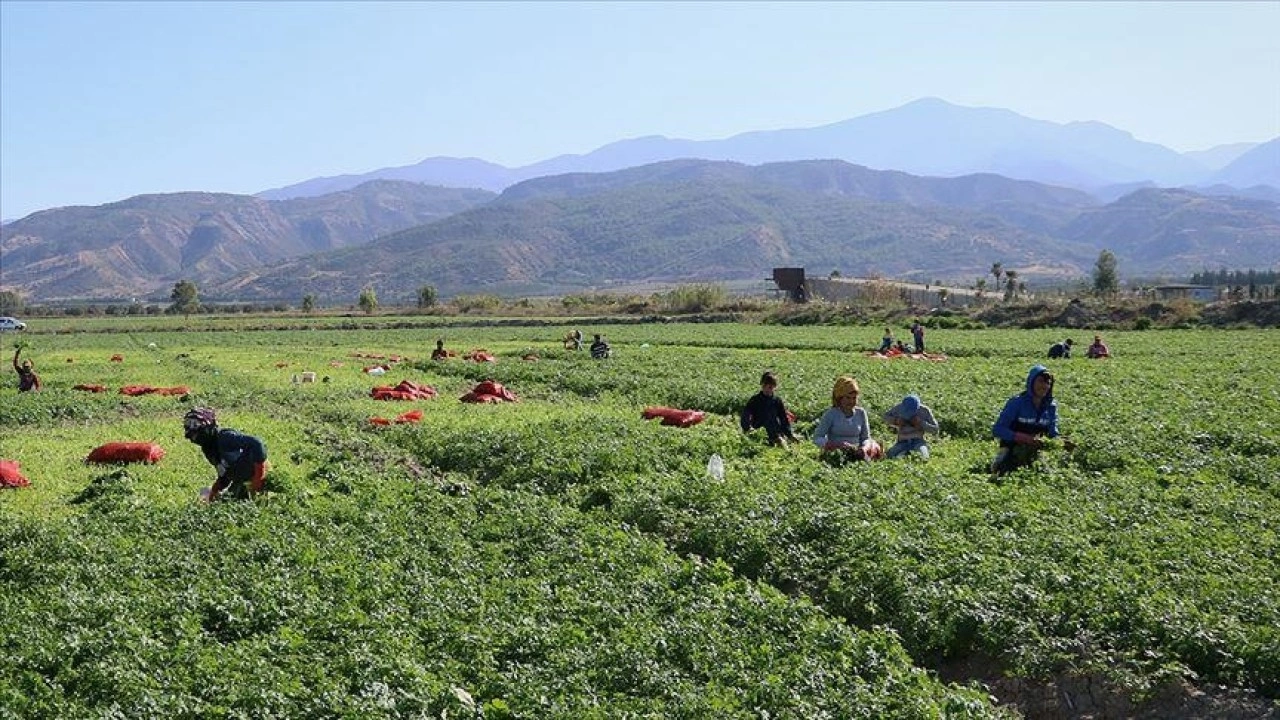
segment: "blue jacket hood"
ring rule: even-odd
[[[1027,377],[1025,388],[1026,393],[1029,397],[1033,397],[1033,384],[1036,378],[1042,374],[1049,374],[1050,378],[1052,376],[1047,367],[1040,365],[1036,365],[1031,368]],[[1045,400],[1053,400],[1052,384]]]

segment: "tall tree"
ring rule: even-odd
[[[1100,296],[1110,296],[1115,294],[1119,287],[1117,267],[1117,260],[1114,254],[1104,248],[1096,261],[1093,277],[1093,291]]]
[[[1004,301],[1010,301],[1016,298],[1017,294],[1017,281],[1018,274],[1016,270],[1009,270],[1004,272],[1005,280],[1005,288]]]
[[[312,294],[305,294],[302,300],[301,306],[302,312],[309,314],[313,312],[315,307],[315,296]]]
[[[25,306],[22,296],[13,291],[0,291],[0,312],[17,314],[22,312]]]
[[[436,287],[432,285],[424,285],[418,289],[417,296],[417,303],[418,307],[423,309],[432,307],[436,305],[438,299]]]
[[[187,280],[182,280],[174,284],[170,298],[172,302],[168,312],[182,314],[189,317],[191,313],[199,310],[198,289],[194,282]]]
[[[993,263],[990,273],[995,277],[995,283],[994,290],[998,292],[1001,287],[1001,279],[1003,272],[1003,267],[1001,262]]]
[[[375,291],[372,286],[365,286],[360,293],[358,301],[358,306],[367,314],[371,314],[378,308],[378,302]]]

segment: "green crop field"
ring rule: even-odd
[[[1280,331],[1107,332],[1114,359],[1042,361],[1056,330],[930,330],[927,340],[946,362],[869,359],[882,328],[659,323],[580,327],[607,334],[616,356],[603,362],[560,348],[564,327],[473,327],[335,319],[274,329],[251,320],[121,318],[49,321],[24,335],[45,390],[20,395],[6,356],[0,399],[0,458],[18,461],[32,486],[0,493],[0,717],[898,718],[1046,716],[1027,688],[1055,686],[1062,718],[1092,702],[1096,717],[1119,716],[1165,701],[1169,716],[1272,717],[1280,695]],[[877,440],[893,443],[880,415],[909,392],[917,392],[941,422],[930,457],[833,467],[808,443],[778,449],[738,429],[736,413],[769,368],[803,435],[810,434],[839,374],[857,377]],[[1046,452],[1037,464],[996,481],[984,470],[996,448],[989,428],[1038,361],[1054,370],[1061,427],[1080,447]],[[271,453],[267,494],[251,502],[199,503],[215,472],[181,433],[181,414],[194,404],[216,407],[223,425],[261,436]],[[157,442],[168,454],[156,465],[89,466],[88,451],[108,441]],[[368,390],[404,379],[433,385],[438,398],[411,402],[375,402]],[[708,420],[684,430],[640,419],[650,404],[704,410]],[[521,401],[472,406],[457,399],[484,378],[504,383]],[[426,361],[438,336],[456,353],[484,347],[498,362]],[[121,396],[126,384],[189,385],[188,397]],[[363,373],[358,354],[408,357],[379,378]],[[422,423],[379,427],[368,420],[422,409]],[[1101,689],[1090,701],[1065,691],[1086,681]],[[722,481],[706,472],[713,453],[725,460]],[[101,395],[72,390],[80,382],[106,385]],[[293,383],[305,371],[328,381]]]

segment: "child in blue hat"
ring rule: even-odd
[[[884,414],[883,418],[897,433],[897,441],[886,453],[887,458],[893,458],[913,452],[919,453],[922,457],[928,459],[930,451],[923,435],[928,432],[937,432],[939,427],[931,410],[921,403],[918,395],[912,394],[907,396],[898,404]]]

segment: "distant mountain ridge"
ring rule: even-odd
[[[0,228],[0,284],[18,288],[32,298],[104,298],[137,297],[164,290],[179,278],[207,284],[248,268],[304,254],[365,243],[380,235],[429,222],[489,200],[494,194],[479,190],[430,187],[402,181],[374,181],[340,193],[272,203],[252,196],[198,192],[144,195],[97,207],[69,207],[38,212]]]
[[[423,284],[434,284],[441,293],[558,294],[620,283],[710,281],[766,277],[772,265],[782,264],[929,281],[967,282],[1000,261],[1029,280],[1085,276],[1103,246],[1117,253],[1124,273],[1187,273],[1211,267],[1280,267],[1280,205],[1266,198],[1215,197],[1185,190],[1137,189],[1104,206],[1082,191],[986,174],[941,178],[874,170],[832,159],[760,164],[681,159],[605,173],[572,173],[523,181],[496,195],[484,191],[428,187],[402,181],[377,181],[326,196],[269,202],[255,197],[201,193],[143,196],[95,208],[67,208],[37,213],[0,230],[0,282],[30,299],[163,297],[176,279],[194,279],[207,299],[290,301],[312,292],[328,302],[354,299],[360,287],[371,283],[387,301],[405,301]]]
[[[613,142],[583,155],[564,155],[515,169],[474,158],[429,158],[411,166],[381,169],[368,173],[315,179],[259,193],[260,198],[279,199],[332,191],[370,179],[383,177],[500,191],[514,184],[538,177],[582,172],[603,173],[675,159],[691,158],[756,164],[830,158],[882,170],[895,170],[915,175],[948,177],[985,173],[1088,190],[1124,184],[1152,183],[1169,187],[1210,183],[1213,173],[1248,150],[1243,143],[1183,155],[1158,144],[1140,141],[1126,132],[1099,122],[1060,123],[1031,119],[1007,109],[963,107],[927,97],[893,109],[813,128],[747,132],[724,139],[699,141],[650,136]]]
[[[987,175],[952,178],[925,178],[852,166],[836,160],[752,165],[724,162],[678,160],[603,174],[579,173],[539,178],[510,187],[494,201],[437,222],[390,235],[362,247],[300,257],[275,266],[246,272],[215,288],[215,292],[272,300],[314,293],[322,297],[352,297],[367,282],[389,297],[409,297],[422,284],[433,284],[443,293],[548,294],[620,283],[706,281],[765,277],[774,265],[792,265],[921,280],[963,280],[984,275],[995,260],[1027,277],[1086,277],[1100,249],[1113,246],[1125,274],[1153,271],[1183,273],[1223,264],[1227,247],[1234,266],[1270,267],[1280,263],[1280,205],[1268,201],[1208,197],[1182,190],[1143,189],[1104,207],[1077,191]],[[1171,260],[1159,246],[1171,238],[1181,241]],[[1137,233],[1141,242],[1123,241]]]

